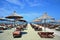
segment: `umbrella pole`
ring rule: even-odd
[[[14,28],[15,26],[15,18],[14,20]]]
[[[44,21],[44,32],[46,32],[46,18]]]

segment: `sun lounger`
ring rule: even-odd
[[[38,31],[42,31],[42,28],[38,28]]]
[[[53,24],[52,26],[48,27],[51,29],[55,28]]]
[[[16,37],[21,37],[21,31],[14,31],[13,34],[14,39]]]
[[[27,24],[23,25],[24,28],[28,27],[27,26]]]
[[[34,28],[36,26],[30,23],[31,27]]]
[[[0,27],[0,33],[3,33],[3,27]]]
[[[37,27],[33,29],[35,29],[35,31],[42,31],[42,28]]]
[[[5,28],[1,27],[0,26],[0,30],[3,30]]]
[[[53,36],[54,32],[38,32],[39,36],[42,38],[53,38],[54,36],[54,34]]]
[[[34,28],[35,31],[42,31],[42,27],[41,29],[39,25],[31,24],[29,24],[33,27],[31,28]]]
[[[21,31],[21,27],[17,27],[16,30],[17,31]]]
[[[55,27],[55,30],[60,31],[60,27],[59,25],[56,29]]]
[[[53,29],[54,29],[60,25],[51,25],[49,26],[48,27],[48,28]]]

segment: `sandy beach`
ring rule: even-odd
[[[27,30],[21,31],[26,33],[21,35],[23,36],[20,38],[13,38],[12,32],[16,29],[14,28],[13,28],[9,30],[4,30],[4,33],[0,33],[0,40],[60,40],[60,36],[59,36],[55,34],[55,37],[53,38],[42,38],[37,34],[38,32],[33,29],[32,28],[29,23],[26,29]]]

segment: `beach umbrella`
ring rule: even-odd
[[[57,24],[59,24],[60,26],[60,20],[57,20]]]
[[[51,20],[50,19],[49,24],[56,25],[57,23],[57,21],[55,20]]]
[[[9,20],[4,18],[0,18],[0,21],[9,21]]]
[[[42,15],[42,16],[37,19],[44,20],[44,31],[46,31],[46,20],[54,20],[54,18],[50,16],[48,16],[46,12]]]
[[[47,15],[47,12],[45,12],[42,16],[37,19],[41,19],[44,20],[53,19],[54,20],[54,18],[52,18],[52,17]]]
[[[43,20],[36,19],[34,20],[32,21],[34,22],[41,22]]]
[[[60,23],[60,20],[58,20],[56,21]]]
[[[41,20],[40,20],[36,18],[36,19],[31,22],[39,24],[43,21]]]
[[[10,24],[8,23],[12,22],[12,20],[4,18],[0,18],[0,23],[6,24]]]
[[[1,21],[9,21],[7,19],[4,18],[0,18],[0,23],[1,23]],[[2,22],[2,23],[4,23]]]
[[[12,15],[7,16],[6,18],[13,19],[18,19],[23,18],[23,17],[17,14],[15,10],[12,14]]]
[[[7,21],[12,22],[12,20],[4,18],[0,18],[0,21]]]
[[[17,20],[19,21],[27,24],[27,21],[23,19],[19,19],[21,20]]]
[[[58,21],[54,20],[50,20],[49,22],[52,23],[56,23]]]
[[[17,20],[23,22],[28,22],[26,20],[20,19],[22,20]]]
[[[14,25],[15,27],[15,22],[19,19],[23,18],[23,17],[17,14],[15,10],[12,14],[12,15],[6,17],[4,18],[14,19]]]
[[[6,21],[13,22],[13,20],[8,19],[4,18],[0,18],[0,21]]]

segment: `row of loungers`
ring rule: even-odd
[[[55,27],[55,30],[60,31],[60,27],[59,25],[56,29]]]
[[[59,26],[60,26],[60,25],[54,24],[56,25],[52,24],[37,24],[42,26],[46,25],[46,27],[48,27],[50,29],[54,29]]]
[[[47,25],[48,28],[53,29],[54,29],[60,25]]]
[[[42,28],[38,25],[30,24],[32,28],[34,28],[35,31],[42,31]]]
[[[0,30],[2,28],[4,30],[13,28],[13,25],[0,25]]]
[[[13,28],[13,26],[11,25],[7,26],[9,25],[6,25],[0,24],[0,33],[3,33],[3,31],[9,29]]]
[[[5,30],[9,29],[14,28],[12,24],[7,25],[1,24],[0,25],[0,33],[4,31],[1,30]],[[26,28],[27,23],[26,25],[25,23],[24,28]]]
[[[54,38],[54,32],[40,32],[42,31],[38,32],[38,35],[42,38]],[[36,25],[31,24],[32,28],[34,28],[35,30]],[[40,30],[42,30],[41,28]]]
[[[58,24],[52,25],[54,24],[47,24],[47,26],[46,27],[50,29],[55,29],[56,31],[60,31],[60,25]]]
[[[3,33],[4,30],[11,29],[13,27],[0,27],[0,33]]]
[[[19,26],[21,27],[16,27],[16,29],[13,33],[13,37],[15,38],[16,37],[21,37],[22,35],[21,31],[25,29],[24,28],[28,27],[27,26],[27,24],[23,25]]]
[[[5,30],[13,28],[13,26],[11,24],[10,26],[4,25],[0,25],[0,33],[3,33],[3,30]]]

